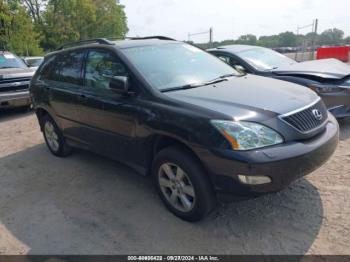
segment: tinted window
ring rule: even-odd
[[[215,57],[202,50],[190,45],[182,43],[172,43],[170,44],[165,44],[148,46],[136,47],[121,50],[129,59],[149,83],[156,88],[161,90],[171,88],[192,84],[197,84],[211,80],[227,74],[235,74],[239,75],[235,70]]]
[[[63,82],[79,85],[81,85],[81,74],[83,57],[84,53],[82,52],[70,52],[72,53],[67,53],[62,56],[60,60],[60,81]]]
[[[73,51],[75,52],[66,53],[51,57],[46,61],[43,69],[41,75],[41,79],[51,80],[56,81],[79,85],[82,85],[81,72],[82,68],[82,64],[84,53],[83,51]]]
[[[55,80],[55,79],[59,80],[59,65],[58,60],[59,62],[58,56],[51,56],[47,58],[46,58],[42,67],[40,75],[40,79],[45,80]]]
[[[86,69],[85,76],[86,84],[88,87],[108,89],[109,87],[109,78],[104,76],[126,76],[127,74],[126,68],[114,54],[106,51],[89,51],[88,58],[86,64]]]

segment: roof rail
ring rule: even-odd
[[[163,36],[147,36],[145,37],[127,37],[127,39],[134,40],[140,40],[155,39],[164,40],[177,41],[174,39],[169,37]]]
[[[112,43],[106,39],[102,38],[95,38],[97,39],[92,39],[82,40],[74,42],[71,42],[64,44],[57,49],[58,50],[62,50],[66,48],[66,47],[70,47],[79,46],[79,45],[95,43],[102,44],[112,45],[114,43]]]

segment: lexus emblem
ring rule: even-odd
[[[322,113],[317,109],[314,109],[313,111],[312,109],[313,116],[314,114],[315,119],[320,120],[324,119],[323,118],[323,117]]]

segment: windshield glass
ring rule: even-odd
[[[31,67],[39,67],[42,62],[43,62],[43,58],[26,58],[25,60],[27,64]]]
[[[239,75],[240,74],[219,59],[197,48],[187,44],[181,43],[169,43],[171,44],[166,44],[128,48],[122,50],[129,59],[138,70],[152,86],[160,90],[179,87],[188,85],[197,84],[212,80],[221,76],[231,74]]]
[[[237,55],[248,63],[252,66],[258,70],[263,71],[265,71],[275,69],[284,65],[288,65],[296,63],[295,61],[277,52],[270,49],[264,48],[254,48],[248,50],[242,51],[237,53]]]
[[[0,52],[0,69],[9,68],[27,68],[27,67],[23,61],[17,57],[12,54],[8,53],[1,54]]]

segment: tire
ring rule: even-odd
[[[164,149],[157,154],[153,162],[152,169],[152,174],[155,185],[160,197],[165,205],[173,214],[182,219],[191,222],[199,221],[212,211],[216,204],[216,200],[213,188],[205,171],[198,160],[187,150],[177,146],[173,146]]]
[[[69,155],[72,151],[72,147],[68,146],[62,133],[58,126],[52,118],[48,115],[44,115],[40,120],[40,121],[42,128],[45,141],[47,146],[52,154],[58,157],[65,157]]]

